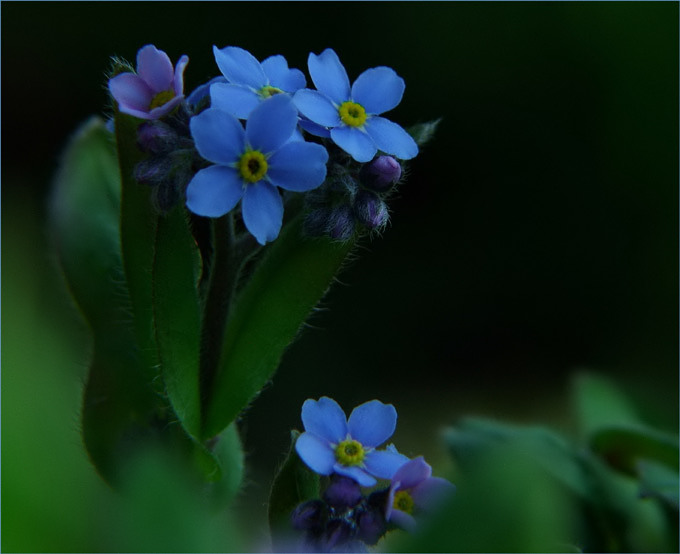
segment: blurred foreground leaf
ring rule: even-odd
[[[661,499],[677,512],[679,507],[679,502],[680,480],[677,469],[673,469],[665,465],[650,461],[643,460],[638,463],[638,472],[640,476],[640,493],[642,497],[653,497]]]
[[[284,226],[278,239],[269,245],[248,282],[238,294],[226,328],[220,361],[212,396],[209,400],[203,434],[206,438],[214,435],[235,419],[238,414],[256,395],[273,375],[285,350],[295,338],[307,317],[324,295],[354,244],[350,241],[341,244],[325,238],[315,239],[304,238],[301,232],[301,216]]]
[[[320,497],[320,480],[319,475],[309,469],[299,457],[295,449],[295,443],[300,434],[298,431],[291,431],[291,445],[286,459],[280,468],[273,482],[269,498],[268,517],[274,550],[278,552],[287,550],[291,545],[285,541],[290,536],[291,526],[291,513],[297,505],[308,500]]]
[[[120,193],[120,179],[112,137],[100,118],[92,118],[82,126],[66,148],[54,185],[51,209],[51,225],[59,258],[68,286],[92,331],[93,341],[92,359],[84,394],[82,419],[84,441],[91,458],[104,477],[111,479],[115,470],[115,459],[125,457],[129,444],[145,434],[158,407],[158,400],[143,379],[144,372],[134,347],[136,343],[130,316],[130,302],[124,282],[118,229]]]

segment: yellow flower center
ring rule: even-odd
[[[268,85],[263,86],[258,92],[260,96],[266,99],[276,94],[284,93],[282,89]]]
[[[355,466],[361,464],[365,456],[365,451],[361,443],[355,440],[350,439],[341,442],[336,446],[335,451],[336,458],[342,465],[349,466]]]
[[[414,507],[414,503],[413,499],[409,493],[404,490],[400,490],[394,495],[393,508],[409,514],[413,513]]]
[[[254,183],[262,179],[266,173],[268,168],[268,165],[264,155],[259,151],[250,150],[244,153],[241,157],[238,163],[238,169],[243,179],[250,183]]]
[[[359,104],[350,101],[346,101],[340,105],[338,111],[342,122],[351,127],[361,127],[365,122],[367,118],[365,109]]]
[[[165,104],[171,100],[175,97],[174,91],[170,90],[165,90],[167,91],[162,91],[156,94],[151,101],[149,109],[151,110],[155,108],[159,107]]]

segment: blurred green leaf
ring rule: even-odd
[[[440,124],[443,119],[439,118],[428,122],[414,125],[408,128],[407,131],[419,146],[422,146],[428,142],[433,138],[439,124]]]
[[[611,466],[630,475],[637,475],[637,462],[642,459],[657,461],[663,463],[672,468],[677,468],[680,463],[678,437],[642,425],[612,426],[602,428],[591,434],[589,444],[592,451],[599,455]]]
[[[673,469],[665,465],[646,460],[642,460],[637,463],[640,480],[640,495],[643,497],[653,497],[658,498],[665,502],[677,512],[679,507],[680,478],[678,474],[677,467]]]
[[[504,444],[511,445],[525,452],[546,472],[581,497],[588,497],[589,491],[582,458],[576,450],[561,436],[548,428],[539,426],[517,426],[485,419],[473,418],[466,418],[455,427],[445,431],[445,440],[456,461],[466,470],[478,463],[479,458],[484,455],[491,447]]]
[[[194,437],[199,437],[201,411],[199,387],[200,323],[200,309],[197,288],[200,262],[197,249],[193,240],[184,211],[179,206],[166,216],[159,218],[156,233],[155,255],[153,262],[153,296],[156,337],[163,379],[168,396],[175,412],[186,431]]]
[[[300,434],[298,431],[291,431],[291,445],[286,459],[275,476],[269,498],[268,517],[270,529],[275,551],[286,550],[286,538],[291,529],[290,519],[292,512],[297,505],[308,500],[319,498],[320,492],[320,480],[319,475],[310,470],[299,457],[295,449],[295,443]],[[277,545],[284,547],[277,549]]]
[[[575,375],[573,382],[573,391],[572,395],[574,406],[574,411],[578,419],[580,432],[586,440],[595,432],[602,427],[631,423],[638,423],[639,419],[632,405],[624,394],[614,382],[603,376],[585,372],[580,372]]]
[[[82,126],[66,148],[54,185],[52,201],[51,224],[58,254],[68,285],[93,334],[93,353],[84,394],[82,420],[84,441],[91,459],[104,477],[114,481],[116,461],[125,456],[130,444],[143,435],[160,402],[146,384],[135,348],[136,343],[129,316],[129,299],[122,275],[122,267],[118,229],[118,212],[120,197],[120,179],[111,135],[100,118],[92,118]]]
[[[141,120],[117,111],[115,117],[115,130],[121,181],[120,233],[123,264],[134,318],[134,327],[139,347],[139,355],[144,363],[142,369],[151,382],[158,374],[157,350],[153,328],[152,284],[151,279],[157,221],[158,217],[152,205],[149,188],[136,182],[133,175],[134,167],[144,157],[137,144],[137,130]]]
[[[250,402],[273,375],[284,351],[295,338],[309,314],[324,295],[353,245],[352,240],[341,244],[325,238],[313,239],[304,238],[301,232],[302,217],[298,217],[284,226],[279,237],[268,246],[256,269],[236,298],[225,333],[218,373],[204,424],[204,437],[213,436],[234,420],[240,411]]]
[[[235,498],[240,488],[244,474],[244,460],[243,449],[236,424],[232,423],[218,436],[210,454],[217,463],[216,472],[210,486],[210,496],[214,509],[221,510]]]

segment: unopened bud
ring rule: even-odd
[[[373,230],[381,227],[385,225],[390,217],[385,203],[376,193],[366,190],[362,190],[357,193],[354,202],[354,213],[358,221],[369,229]]]
[[[402,171],[401,166],[397,160],[391,156],[382,155],[367,164],[363,165],[359,173],[359,177],[362,184],[366,187],[379,192],[385,192],[398,182],[401,177]]]
[[[304,502],[296,507],[291,516],[292,527],[297,530],[316,530],[320,529],[323,523],[324,505],[322,501],[318,500],[310,500],[312,501]]]
[[[359,484],[351,478],[337,474],[333,474],[331,478],[331,482],[325,491],[323,497],[326,502],[334,508],[340,511],[356,506],[362,498],[362,494]]]
[[[153,122],[145,122],[139,126],[137,134],[137,141],[138,145],[142,151],[150,153],[160,153],[169,150],[178,141],[177,133],[168,125],[158,120]]]
[[[329,219],[328,232],[331,238],[341,241],[345,241],[350,239],[354,233],[356,224],[350,206],[344,204],[340,204],[331,211]]]

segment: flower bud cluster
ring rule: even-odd
[[[346,157],[341,161],[336,161],[331,167],[325,184],[307,195],[306,201],[308,210],[305,222],[305,231],[312,236],[327,236],[338,241],[347,241],[363,229],[370,231],[382,231],[389,221],[389,213],[386,201],[401,178],[402,170],[400,163],[393,156],[381,155],[368,163],[360,165]]]

